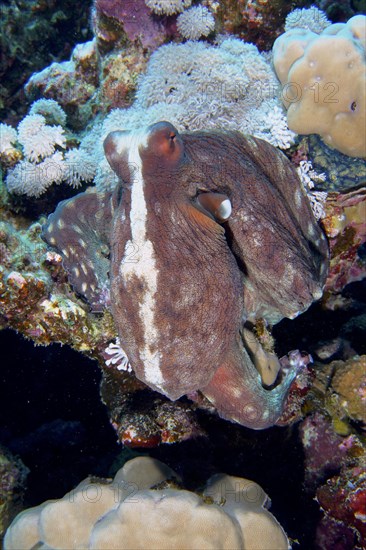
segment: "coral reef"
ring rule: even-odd
[[[334,361],[328,365],[317,365],[315,383],[308,396],[309,400],[305,409],[314,411],[300,423],[299,431],[303,443],[305,474],[304,486],[307,492],[315,496],[324,514],[317,527],[315,539],[315,548],[332,549],[341,541],[344,549],[363,548],[366,540],[365,520],[366,487],[365,483],[366,475],[365,463],[366,451],[364,443],[365,413],[365,397],[366,379],[365,356],[356,356],[343,361]]]
[[[55,100],[42,98],[32,103],[29,113],[29,115],[42,115],[48,124],[53,125],[58,125],[64,128],[67,119],[66,114],[59,104]]]
[[[326,215],[323,221],[324,227],[329,240],[331,254],[329,275],[326,285],[326,291],[337,293],[347,284],[364,278],[366,273],[365,257],[362,251],[366,240],[366,189],[362,188],[346,193],[329,193],[325,207]]]
[[[0,222],[0,313],[1,325],[13,327],[35,342],[44,345],[56,341],[67,343],[77,349],[92,352],[96,351],[101,338],[106,343],[116,335],[112,321],[106,316],[99,318],[89,313],[87,307],[71,293],[61,263],[62,258],[58,254],[49,251],[40,238],[41,226],[38,222],[25,227],[19,227],[20,220],[15,221],[11,219]]]
[[[4,448],[0,446],[0,544],[7,528],[15,516],[21,511],[23,495],[25,488],[25,483],[28,471],[20,459],[13,456]]]
[[[285,32],[289,31],[293,29],[304,29],[309,30],[315,33],[320,34],[324,30],[331,25],[331,21],[328,20],[325,13],[314,6],[307,9],[296,9],[290,12],[290,14],[286,17],[285,28]]]
[[[315,475],[319,486],[316,490],[316,497],[324,514],[317,527],[315,548],[334,548],[339,540],[343,541],[343,548],[351,549],[356,548],[363,548],[366,534],[364,520],[364,514],[366,499],[365,481],[366,471],[364,465],[365,451],[359,439],[353,435],[342,437],[334,433],[330,423],[319,415],[311,417],[311,421],[302,427],[305,439],[307,488],[315,489],[316,485]]]
[[[137,85],[136,101],[131,108],[113,109],[102,123],[99,118],[87,133],[76,138],[80,145],[72,150],[68,164],[77,165],[78,176],[72,177],[75,170],[71,169],[71,175],[64,174],[60,155],[53,159],[53,166],[58,165],[57,173],[50,176],[58,182],[63,178],[69,179],[73,185],[80,184],[80,179],[88,180],[96,173],[95,184],[102,188],[114,186],[116,181],[111,170],[105,161],[102,146],[103,140],[110,131],[121,129],[133,129],[162,120],[167,120],[176,125],[178,130],[215,129],[233,129],[256,136],[284,149],[289,148],[294,142],[295,134],[288,129],[283,109],[278,98],[279,86],[270,64],[254,46],[233,38],[227,38],[218,46],[212,46],[207,43],[170,44],[160,47],[152,56],[148,64],[146,74],[137,81],[137,75],[145,68],[146,58],[136,46],[129,46],[121,51],[117,49],[102,56],[97,72],[96,58],[99,48],[95,41],[75,47],[71,61],[52,65],[40,73],[33,75],[26,87],[29,96],[35,98],[41,95],[58,101],[67,114],[68,125],[75,130],[84,127],[88,119],[99,110],[107,111],[113,107],[127,106]],[[14,168],[16,177],[12,189],[25,192],[34,189],[37,185],[20,183],[21,175],[28,166],[20,163]],[[45,190],[50,183],[50,177],[46,179],[36,169],[34,178],[40,181],[39,190]]]
[[[283,87],[282,98],[287,110],[287,117],[289,128],[299,134],[319,134],[328,145],[352,157],[366,157],[366,111],[365,94],[366,87],[365,64],[365,46],[366,17],[362,15],[352,17],[345,25],[340,23],[328,26],[320,34],[302,27],[292,28],[276,40],[273,47],[273,62],[278,77]],[[301,15],[300,23],[305,20]]]
[[[340,419],[350,419],[363,425],[366,426],[366,356],[352,358],[345,362],[339,361],[332,362],[331,366],[334,370],[334,374],[332,378],[330,391],[332,392],[329,398],[332,408],[334,411],[333,415],[337,414]]]
[[[13,124],[17,122],[18,117],[25,114],[27,106],[24,98],[23,85],[32,73],[41,69],[52,61],[59,60],[67,58],[76,40],[86,40],[91,34],[89,27],[89,0],[84,0],[76,5],[72,0],[61,0],[57,2],[40,0],[10,0],[0,4],[0,48],[2,52],[0,62],[0,114],[1,118],[6,117],[7,122]]]
[[[56,100],[68,115],[68,123],[73,127],[79,129],[83,128],[92,115],[96,92],[99,81],[99,77],[97,61],[97,52],[95,38],[92,41],[76,45],[69,61],[54,62],[40,72],[34,73],[25,85],[25,92],[30,100],[45,98],[52,100]]]
[[[326,177],[324,181],[318,181],[316,185],[316,189],[327,191],[334,191],[345,192],[354,188],[358,188],[366,185],[366,164],[364,160],[346,155],[329,147],[316,135],[312,135],[301,139],[301,145],[307,152],[307,157],[311,159],[314,169],[318,172],[325,173]]]
[[[1,123],[0,126],[0,161],[3,166],[9,167],[16,163],[20,160],[22,155],[17,149],[15,145],[17,141],[17,134],[16,130],[7,124]]]
[[[300,436],[302,440],[305,456],[305,484],[308,490],[316,488],[319,482],[323,482],[332,474],[338,472],[342,463],[346,460],[347,454],[347,448],[343,445],[344,437],[335,432],[331,420],[320,412],[316,412],[309,416],[301,423],[300,430]]]
[[[309,37],[350,44],[353,52],[363,52],[362,35],[349,19],[362,9],[361,1],[317,1],[317,8],[294,10],[284,22],[288,10],[311,3],[245,0],[158,2],[107,0],[93,0],[91,23],[95,38],[88,29],[86,1],[75,6],[70,2],[8,0],[0,9],[2,14],[0,107],[7,123],[0,125],[0,162],[7,188],[0,181],[0,321],[1,335],[12,356],[1,366],[6,394],[2,399],[0,440],[31,469],[24,506],[34,506],[49,498],[57,499],[90,472],[109,477],[132,455],[147,453],[168,463],[183,477],[150,490],[172,490],[182,496],[182,486],[195,491],[217,470],[256,480],[274,499],[274,514],[301,549],[351,550],[365,547],[365,330],[366,326],[365,271],[366,167],[364,159],[347,155],[325,144],[320,133],[302,137],[290,130],[280,95],[281,87],[273,70],[270,48],[281,32]],[[75,243],[81,261],[73,272],[63,253],[70,245],[65,239],[59,252],[47,247],[41,237],[41,227],[61,199],[58,212],[67,204],[78,204],[75,187],[85,192],[89,206],[93,195],[113,196],[113,207],[120,209],[127,197],[118,193],[120,164],[114,173],[104,156],[102,143],[110,132],[138,129],[168,119],[179,131],[173,141],[199,131],[207,137],[218,130],[246,132],[284,150],[299,175],[315,215],[329,240],[331,256],[324,296],[305,313],[272,326],[280,318],[258,310],[247,322],[240,337],[253,367],[249,369],[267,395],[297,371],[274,428],[257,432],[220,419],[214,406],[200,391],[191,391],[174,402],[141,382],[135,374],[140,368],[130,350],[128,332],[134,333],[134,316],[128,313],[117,329],[109,308],[116,309],[116,301],[105,284],[96,299],[85,301],[85,287],[106,279],[110,264],[109,236],[100,244],[100,226],[110,233],[108,208],[102,212],[103,221],[93,235],[95,210],[77,209],[85,217]],[[245,235],[236,240],[228,230],[238,205],[227,188],[227,173],[251,182],[252,170],[227,169],[228,160],[221,149],[205,169],[193,174],[194,183],[204,181],[206,186],[188,200],[197,207],[197,234],[190,241],[185,266],[197,259],[198,243],[209,229],[199,221],[225,228],[225,245],[236,246],[239,240],[246,254],[252,239],[262,238],[262,220],[278,220],[281,245],[259,247],[260,252],[239,269],[269,260],[250,277],[245,300],[253,294],[252,281],[289,262],[279,254],[290,238],[287,224],[271,211],[273,203],[284,213],[288,198],[278,202],[263,192],[263,209],[253,198],[254,183],[239,202],[248,207],[253,199],[253,215]],[[21,504],[25,470],[10,457],[0,478],[6,485],[0,496],[0,521],[7,525]],[[174,188],[166,188],[146,217],[170,218],[169,198],[182,183],[180,170]],[[224,340],[201,324],[203,346],[213,348],[210,365],[217,369]],[[281,304],[291,304],[294,293],[299,298],[298,278],[307,276],[301,265],[295,272],[293,295],[287,286],[282,293]],[[216,321],[220,317],[222,293],[202,282],[210,291],[209,303]],[[116,483],[93,478],[83,487],[89,496]],[[263,289],[273,300],[281,286],[281,277],[271,275],[272,287],[263,279]],[[73,218],[52,233],[58,245],[61,232],[81,227]],[[214,505],[211,496],[188,493],[200,507]],[[192,316],[205,303],[184,292]],[[308,204],[293,215],[306,232]],[[266,156],[261,168],[280,175],[281,169]],[[221,271],[223,254],[207,264],[211,273]],[[109,512],[108,528],[122,529],[115,513]],[[210,28],[198,34],[204,20],[197,13],[210,13]],[[163,354],[174,340],[166,329],[161,349]],[[218,379],[219,400],[225,399],[226,380]],[[195,293],[203,273],[195,268],[192,283]],[[45,516],[47,505],[36,508],[38,526]],[[341,93],[349,93],[357,79],[348,79]],[[164,310],[164,318],[169,318],[178,293]],[[217,176],[219,196],[207,185]],[[29,78],[24,97],[22,82],[53,61],[49,67]],[[74,11],[75,21],[63,24],[63,17]],[[261,293],[244,310],[264,301]],[[158,242],[167,242],[167,232],[159,231]],[[86,503],[77,487],[75,503]],[[231,277],[225,277],[219,287],[226,289]],[[203,261],[211,249],[206,245],[201,254]],[[197,353],[191,364],[203,366]],[[216,501],[221,512],[230,503]],[[73,516],[88,518],[81,508]],[[223,327],[228,330],[232,307]],[[232,406],[228,414],[235,416],[239,410]],[[67,495],[54,508],[64,507]],[[146,182],[151,182],[144,159]],[[351,100],[346,109],[359,108]],[[129,250],[132,261],[139,250]],[[192,149],[189,156],[204,155]],[[179,233],[174,223],[170,235]],[[156,495],[148,502],[155,507]]]
[[[317,490],[316,497],[323,512],[324,516],[317,527],[316,538],[318,548],[326,549],[326,550],[334,548],[342,541],[343,548],[356,549],[361,549],[365,547],[366,539],[365,514],[366,504],[366,471],[360,460],[361,466],[349,467],[344,467],[339,475],[332,478],[324,485]]]
[[[298,173],[308,196],[315,218],[318,220],[322,219],[326,216],[324,206],[327,196],[327,192],[314,190],[314,187],[320,182],[324,182],[326,179],[325,173],[319,174],[314,170],[311,162],[306,160],[300,160],[298,169]]]
[[[216,16],[219,28],[225,33],[232,34],[241,38],[248,42],[253,43],[261,50],[269,50],[272,46],[274,40],[280,34],[284,19],[290,10],[303,2],[294,1],[290,4],[281,0],[264,1],[260,0],[222,0],[216,10]]]
[[[81,141],[79,149],[94,165],[96,171],[95,184],[101,189],[113,188],[116,184],[116,179],[109,165],[105,160],[102,144],[109,132],[116,130],[132,130],[155,123],[161,120],[167,120],[176,126],[179,131],[209,129],[233,129],[259,137],[274,145],[286,149],[294,142],[295,134],[288,130],[283,109],[278,98],[279,89],[275,75],[269,63],[254,46],[233,38],[227,38],[218,46],[212,46],[206,43],[188,42],[184,44],[170,44],[160,47],[150,58],[146,73],[139,78],[135,102],[129,109],[113,109],[102,123],[99,120]],[[109,83],[113,85],[113,73],[107,77]],[[102,94],[109,96],[111,91]]]
[[[190,7],[192,0],[145,0],[146,5],[155,13],[159,15],[172,15],[181,12],[186,8]]]
[[[74,187],[79,187],[82,181],[91,181],[94,176],[94,165],[89,162],[87,157],[76,149],[71,149],[64,154],[63,152],[66,148],[66,139],[64,128],[51,122],[59,120],[65,124],[66,116],[60,106],[53,100],[44,100],[33,103],[29,115],[20,122],[13,138],[7,138],[19,143],[23,159],[7,172],[6,182],[8,191],[17,194],[25,194],[30,197],[38,197],[42,194],[54,183],[59,184],[65,180]],[[5,143],[6,150],[3,154],[6,162],[13,153]],[[38,114],[37,111],[43,111],[46,115]],[[11,131],[7,129],[7,135]],[[50,120],[50,124],[45,123]]]
[[[100,50],[105,52],[118,44],[124,46],[128,43],[136,45],[138,50],[154,50],[176,33],[176,27],[169,18],[156,19],[153,15],[150,8],[161,15],[166,14],[171,15],[181,11],[190,4],[190,0],[178,0],[170,2],[153,2],[147,3],[143,0],[138,0],[123,2],[116,0],[96,0],[93,15],[93,26]]]
[[[308,491],[315,492],[317,500],[324,514],[317,527],[315,547],[329,549],[334,548],[341,539],[343,548],[350,549],[364,547],[366,532],[364,518],[366,499],[366,488],[365,481],[366,477],[365,460],[366,456],[365,449],[359,437],[353,434],[346,436],[335,433],[336,423],[320,413],[315,413],[305,419],[300,428],[305,454],[305,486]]]
[[[17,517],[7,531],[4,542],[4,550],[32,549],[36,544],[45,544],[49,548],[67,549],[88,548],[97,550],[115,548],[157,549],[188,548],[233,548],[244,549],[288,550],[289,542],[285,533],[275,518],[268,510],[269,498],[260,486],[246,479],[219,474],[209,478],[201,495],[179,488],[179,476],[167,466],[157,460],[139,457],[127,462],[117,473],[113,481],[88,478],[60,500],[46,502],[39,506],[25,511]],[[180,529],[183,521],[185,529]]]

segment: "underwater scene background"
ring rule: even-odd
[[[165,548],[360,549],[366,547],[366,160],[366,1],[196,0],[9,0],[0,2],[0,339],[1,343],[0,438],[0,543],[5,550],[24,548]]]

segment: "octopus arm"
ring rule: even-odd
[[[59,252],[63,259],[63,265],[68,273],[69,281],[76,292],[84,297],[95,312],[102,311],[108,301],[109,273],[110,264],[109,255],[109,240],[114,207],[112,193],[82,193],[70,199],[60,202],[54,213],[49,216],[42,232],[42,238]]]
[[[285,402],[291,385],[297,374],[297,367],[291,367],[286,373],[282,381],[273,389],[267,389],[263,387],[261,377],[243,345],[239,337],[238,346],[228,356],[226,361],[219,367],[210,381],[201,391],[214,405],[222,418],[235,422],[252,429],[261,430],[273,426],[282,414]]]

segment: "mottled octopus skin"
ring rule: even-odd
[[[294,317],[320,297],[327,273],[328,257],[327,242],[315,220],[294,168],[282,153],[264,141],[234,132],[194,132],[180,135],[170,123],[160,122],[138,132],[111,132],[104,142],[106,157],[122,183],[113,193],[83,193],[60,204],[49,218],[43,233],[44,239],[61,253],[73,287],[99,311],[104,296],[108,271],[110,276],[111,308],[119,335],[137,377],[151,387],[173,400],[198,389],[213,403],[222,417],[255,429],[262,429],[273,425],[281,414],[290,385],[296,375],[296,369],[290,369],[274,389],[263,388],[259,374],[243,342],[242,333],[244,321],[263,317],[272,324],[285,316]],[[230,199],[232,211],[228,221],[219,220],[210,208],[211,201],[220,204],[221,197]],[[110,244],[110,263],[104,250]],[[214,193],[206,197],[197,198],[201,193]]]

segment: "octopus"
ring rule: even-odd
[[[110,306],[119,336],[136,377],[153,389],[173,400],[200,391],[215,407],[221,417],[253,429],[263,429],[274,425],[281,414],[291,385],[298,371],[294,364],[282,372],[276,354],[265,351],[249,327],[259,318],[272,325],[284,317],[293,318],[321,297],[328,269],[328,243],[312,213],[308,200],[294,167],[284,154],[265,141],[230,131],[203,131],[180,134],[169,122],[159,122],[138,131],[114,131],[104,141],[105,155],[119,182],[113,191],[99,191],[92,188],[60,203],[43,228],[43,239],[60,253],[74,290],[86,299],[95,313],[102,310],[110,292]]]

